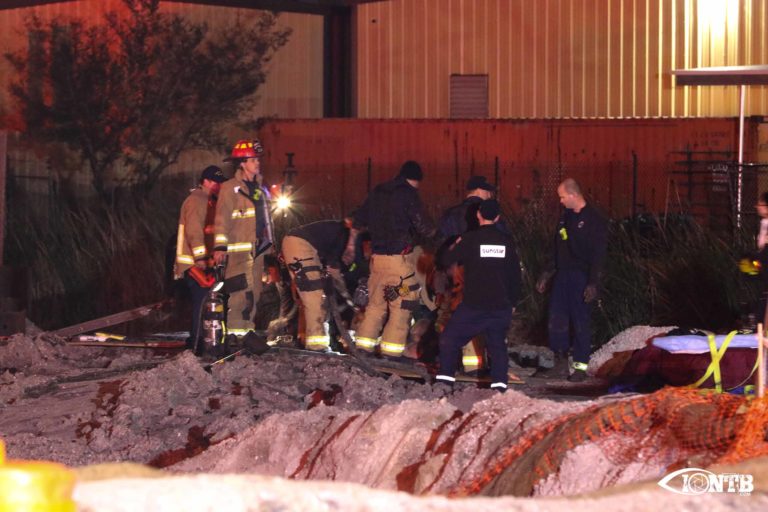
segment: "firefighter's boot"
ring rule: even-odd
[[[587,364],[584,363],[574,362],[573,367],[573,372],[568,376],[567,380],[570,382],[582,382],[588,379],[587,371]]]

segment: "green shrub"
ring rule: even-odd
[[[611,221],[600,305],[595,308],[593,319],[593,346],[600,346],[623,330],[633,325],[678,325],[718,331],[728,330],[737,326],[746,305],[756,300],[755,284],[739,272],[737,266],[738,257],[747,252],[751,242],[750,232],[742,231],[735,235],[718,233],[704,227],[688,217],[664,218],[646,215],[635,220]],[[546,340],[547,298],[535,290],[536,281],[551,260],[551,242],[555,219],[532,201],[522,214],[512,217],[511,224],[523,267],[523,297],[519,305],[517,319],[529,339]]]

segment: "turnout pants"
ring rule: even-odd
[[[460,353],[463,347],[474,337],[481,333],[485,333],[486,345],[490,358],[490,370],[492,382],[492,387],[499,387],[506,388],[508,383],[508,370],[509,364],[506,343],[506,334],[510,324],[512,315],[512,309],[488,310],[476,309],[462,303],[457,308],[449,320],[440,338],[440,369],[436,380],[453,381],[458,366]]]
[[[587,275],[583,272],[576,270],[558,270],[554,278],[550,300],[549,311],[548,330],[550,347],[554,352],[567,353],[571,345],[571,327],[573,331],[573,359],[574,363],[588,364],[591,348],[591,321],[592,305],[585,303],[583,295],[587,284]]]
[[[416,265],[413,253],[406,255],[388,255],[374,254],[371,259],[371,273],[368,281],[369,301],[362,321],[356,333],[356,348],[373,353],[379,346],[382,355],[393,357],[401,356],[404,350],[409,330],[412,311],[418,306],[419,292],[415,275],[405,280],[401,283],[409,288],[407,292],[388,302],[385,298],[385,286],[400,286],[401,279],[414,274]],[[377,338],[381,331],[381,339]]]
[[[323,351],[329,347],[330,339],[323,325],[327,315],[321,270],[305,271],[303,278],[297,281],[296,274],[291,269],[291,274],[303,306],[305,333],[304,341],[306,349]],[[307,241],[299,237],[291,236],[285,236],[282,242],[282,251],[286,264],[289,265],[299,260],[301,265],[305,268],[313,267],[322,268],[322,264],[316,249]]]
[[[254,320],[257,302],[263,286],[262,277],[264,266],[264,254],[255,259],[250,252],[228,254],[225,276],[225,290],[228,294],[227,333],[242,336],[248,332],[254,330]]]

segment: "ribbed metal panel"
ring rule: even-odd
[[[498,179],[501,199],[512,208],[520,208],[542,193],[556,210],[556,185],[569,175],[579,180],[592,198],[612,216],[626,216],[633,211],[662,212],[667,208],[678,208],[678,195],[685,201],[685,176],[674,172],[685,170],[683,152],[689,150],[705,156],[714,150],[735,153],[739,120],[731,118],[706,119],[564,120],[451,121],[443,120],[355,120],[279,121],[269,122],[260,135],[267,152],[264,163],[268,179],[275,183],[286,164],[285,152],[295,152],[294,162],[298,170],[299,198],[310,211],[335,216],[347,213],[363,199],[368,187],[368,161],[371,185],[393,177],[404,160],[416,159],[426,170],[421,192],[435,214],[463,197],[465,179],[474,174],[483,174],[492,180]],[[756,158],[757,126],[751,122],[747,131],[747,160]],[[634,186],[637,190],[636,202],[632,199]],[[729,159],[723,153],[716,158]]]
[[[323,111],[323,18],[318,15],[283,13],[280,18],[280,24],[293,28],[293,32],[287,45],[280,49],[276,57],[269,65],[269,73],[266,82],[259,91],[259,102],[252,111],[253,117],[270,116],[306,118],[321,118]],[[77,1],[48,4],[31,8],[0,10],[0,48],[5,52],[12,52],[28,44],[24,21],[34,14],[44,21],[55,19],[81,18],[88,24],[103,22],[104,14],[111,11],[121,12],[126,8],[121,0],[83,0]],[[205,22],[213,29],[227,30],[237,17],[254,17],[258,13],[251,9],[228,8],[179,3],[163,2],[160,10],[182,14],[195,23]],[[12,75],[11,69],[5,59],[0,59],[0,106],[10,106],[10,98],[7,92],[8,81]]]
[[[445,118],[450,116],[449,81],[450,74],[488,74],[491,118],[561,118],[684,117],[731,116],[739,114],[737,92],[735,87],[674,87],[670,70],[703,66],[768,64],[768,0],[535,0],[390,0],[357,6],[358,53],[357,115],[366,118]],[[759,115],[768,113],[768,87],[752,87],[749,92],[747,113]]]

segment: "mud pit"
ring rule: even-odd
[[[467,510],[479,504],[526,510],[584,509],[604,506],[611,510],[645,510],[667,504],[675,509],[707,506],[715,510],[754,510],[768,508],[766,463],[756,465],[755,490],[750,497],[723,493],[691,497],[664,491],[654,483],[680,463],[680,452],[658,449],[637,451],[638,437],[612,435],[609,451],[602,443],[582,443],[560,454],[555,468],[541,475],[541,453],[532,450],[515,464],[502,469],[498,458],[521,440],[596,406],[633,400],[633,396],[621,395],[586,400],[583,393],[561,386],[555,391],[544,380],[525,376],[526,384],[514,386],[504,396],[469,384],[460,385],[452,395],[415,380],[369,377],[348,358],[272,351],[258,357],[240,357],[205,371],[193,354],[140,349],[71,347],[46,334],[32,337],[17,335],[0,345],[0,435],[6,443],[10,459],[47,459],[82,469],[74,497],[82,510],[353,510],[404,509]],[[501,469],[477,489],[483,494],[545,497],[561,499],[483,498],[448,499],[441,496],[466,494],[468,484],[483,482],[496,466]],[[646,480],[653,483],[621,490],[622,495],[567,500],[562,498]],[[616,336],[621,345],[638,344],[650,327]],[[113,462],[138,463],[145,467],[105,465]],[[564,436],[568,431],[567,422],[558,427]]]

